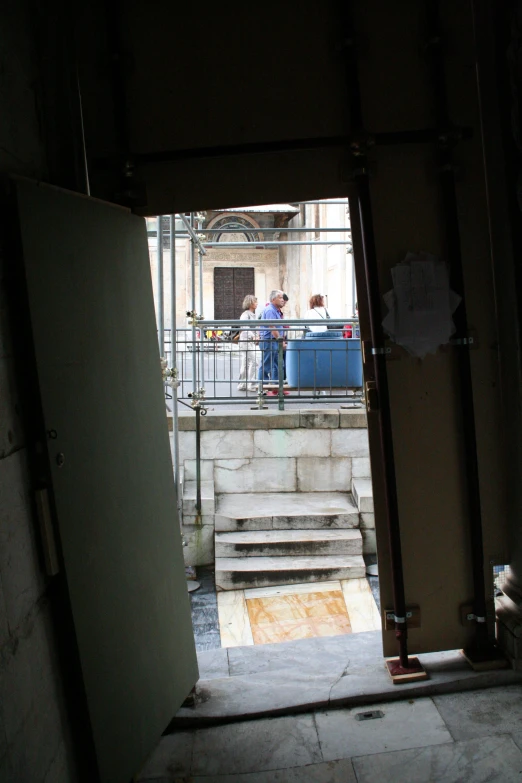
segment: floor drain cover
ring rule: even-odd
[[[369,711],[359,713],[355,715],[355,720],[361,721],[379,719],[384,717],[384,713],[380,710],[375,710]]]

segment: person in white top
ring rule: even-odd
[[[258,339],[258,332],[255,330],[241,327],[239,338],[240,358],[240,366],[238,390],[243,391],[247,389],[247,382],[249,391],[258,391],[256,381],[258,357],[257,347]],[[242,320],[256,320],[255,312],[257,305],[257,298],[253,295],[247,295],[243,302],[243,306],[244,310],[239,318]]]
[[[305,315],[305,319],[315,320],[316,319],[323,322],[318,324],[311,324],[307,327],[309,331],[316,332],[323,332],[327,331],[327,325],[326,321],[330,318],[330,316],[325,306],[324,296],[319,294],[311,296],[309,304],[310,308],[308,312]]]

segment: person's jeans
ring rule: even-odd
[[[260,341],[260,347],[262,351],[262,361],[260,364],[258,376],[260,380],[267,381],[269,380],[274,381],[278,381],[278,344],[276,339]]]

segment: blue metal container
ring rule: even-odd
[[[359,339],[343,339],[341,330],[330,330],[322,332],[308,332],[304,339],[290,340],[286,353],[286,369],[287,379],[290,387],[299,388],[334,389],[361,388],[363,384],[362,377],[362,368],[361,345]]]

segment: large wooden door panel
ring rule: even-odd
[[[106,783],[127,783],[140,767],[198,676],[182,551],[160,369],[145,223],[142,219],[112,205],[21,180],[15,183],[33,334],[46,430],[56,429],[57,437],[48,444],[59,530],[101,779]]]

